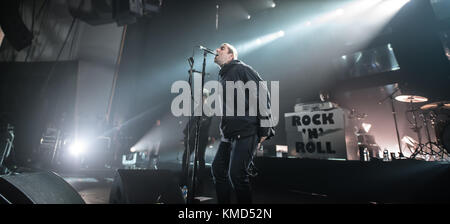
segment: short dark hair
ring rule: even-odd
[[[236,48],[232,45],[228,43],[224,43],[221,45],[225,45],[227,46],[229,50],[228,49],[228,53],[232,53],[233,55],[233,60],[237,60],[238,56],[238,53]]]

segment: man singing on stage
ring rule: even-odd
[[[250,102],[252,97],[259,101],[259,95],[257,90],[253,91],[245,88],[243,89],[235,88],[233,93],[229,93],[234,100],[234,105],[228,105],[226,97],[228,88],[224,88],[223,95],[223,112],[220,127],[222,138],[216,155],[212,165],[212,172],[216,189],[217,199],[218,203],[223,204],[230,204],[231,189],[235,191],[237,202],[243,204],[248,204],[252,203],[252,197],[249,176],[249,169],[252,162],[254,153],[263,141],[274,135],[274,129],[270,127],[263,127],[260,121],[271,117],[262,116],[259,110],[255,115],[250,112],[253,108]],[[253,68],[238,60],[237,59],[238,54],[236,49],[228,43],[224,43],[220,47],[216,49],[217,55],[213,61],[221,67],[219,74],[221,84],[225,87],[227,83],[241,81],[245,84],[250,81],[255,82],[257,86],[260,81],[263,81],[259,75]],[[238,100],[245,100],[245,115],[239,114],[239,104]],[[236,93],[243,90],[245,97],[238,99]],[[268,95],[266,107],[270,109],[270,99]],[[232,116],[229,116],[229,111],[234,112]]]

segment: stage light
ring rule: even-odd
[[[372,125],[368,123],[362,123],[362,126],[366,133],[368,133]]]
[[[288,153],[288,146],[286,145],[276,145],[276,152]]]
[[[390,43],[388,45],[388,49],[389,51],[393,51],[393,49]]]
[[[248,20],[251,19],[251,15],[248,15],[247,18]]]
[[[136,147],[131,147],[130,150],[130,152],[136,152]]]
[[[74,156],[78,156],[84,153],[86,148],[86,146],[84,142],[80,140],[78,140],[76,141],[70,145],[69,149],[70,153]]]
[[[286,145],[276,145],[276,156],[279,157],[283,157],[283,153],[286,153],[287,155],[288,151],[288,146]]]
[[[276,7],[276,5],[273,1],[273,3],[271,3],[271,7],[274,8]]]

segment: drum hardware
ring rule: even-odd
[[[423,149],[422,144],[422,138],[421,131],[422,127],[418,123],[416,112],[419,110],[413,106],[415,104],[425,100],[426,99],[425,97],[408,95],[402,95],[396,97],[396,100],[400,102],[406,102],[406,100],[409,100],[409,110],[406,111],[406,114],[410,113],[412,114],[413,122],[409,121],[407,118],[408,122],[413,126],[410,127],[412,131],[416,133],[418,138],[418,142],[416,141],[412,138],[408,136],[406,136],[401,140],[405,142],[405,143],[407,147],[412,152],[411,148],[413,148],[414,152],[413,152],[411,157],[413,158],[417,155],[413,153],[418,153],[418,152]],[[406,117],[408,117],[407,114]]]
[[[359,121],[363,120],[364,119],[368,116],[366,113],[361,113],[363,114],[358,113],[354,108],[352,108],[349,115],[348,116],[349,119],[355,119]]]
[[[418,110],[414,107],[414,104],[427,102],[428,100],[426,97],[414,95],[400,95],[395,97],[395,101],[396,100],[400,102],[409,103],[410,108],[407,112],[411,112],[413,119],[413,121],[411,129],[417,134],[418,138],[418,142],[417,146],[411,156],[411,158],[415,158],[419,153],[424,153],[424,144],[422,144],[421,128],[418,124],[417,116],[415,112]],[[395,113],[394,107],[393,103],[392,102],[393,113]],[[396,125],[397,134],[398,136],[398,131],[397,124]],[[400,150],[400,156],[402,155],[401,148]],[[407,145],[408,149],[410,149],[409,145],[408,147]],[[395,118],[395,114],[394,115],[394,120]],[[399,146],[400,148],[400,143]]]
[[[430,104],[424,105],[421,109],[428,111],[432,118],[432,127],[435,131],[437,144],[445,149],[447,153],[450,153],[450,101],[441,101],[435,102]]]
[[[436,141],[437,145],[446,150],[446,154],[450,154],[450,101],[440,101],[429,104],[425,105],[422,108],[430,113],[431,116],[432,126],[434,129],[436,136]]]
[[[400,90],[397,86],[394,91],[389,95],[382,100],[377,103],[380,104],[385,101],[385,100],[390,99],[392,112],[393,117],[395,126],[396,134],[399,150],[399,158],[405,158],[402,151],[400,136],[399,134],[398,127],[396,112],[394,103],[394,99],[398,101],[403,102],[415,103],[424,102],[428,101],[428,99],[424,97],[412,95],[399,95],[394,98],[394,95]]]
[[[420,107],[421,111],[420,116],[424,125],[427,139],[427,142],[422,145],[420,137],[419,139],[419,143],[412,154],[410,158],[415,158],[419,155],[433,158],[439,160],[444,160],[449,159],[449,149],[450,145],[446,147],[445,143],[440,140],[445,138],[439,136],[444,134],[444,132],[440,133],[442,132],[436,127],[444,122],[438,120],[437,116],[434,110],[443,108],[436,103],[432,103]],[[435,128],[437,142],[433,142],[429,128],[430,128],[430,123],[432,128]],[[450,125],[447,125],[449,130],[450,130]],[[420,132],[418,132],[418,136],[420,136]],[[429,119],[426,118],[428,114]]]

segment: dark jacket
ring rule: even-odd
[[[265,136],[269,138],[273,136],[275,133],[273,128],[263,127],[260,126],[260,119],[266,119],[266,116],[261,116],[259,112],[259,106],[256,116],[249,116],[249,97],[256,97],[258,106],[258,101],[259,81],[263,81],[257,72],[250,66],[238,60],[234,60],[222,67],[219,73],[220,81],[223,88],[223,95],[222,99],[223,105],[223,114],[220,127],[222,135],[227,139],[233,138],[238,136],[242,137],[257,134],[259,138]],[[237,116],[237,91],[235,88],[234,99],[234,116],[226,116],[226,96],[227,90],[226,85],[226,81],[242,81],[244,84],[251,80],[256,82],[257,90],[256,95],[250,96],[247,89],[245,93],[245,116]],[[267,103],[270,110],[270,94],[268,93]]]

